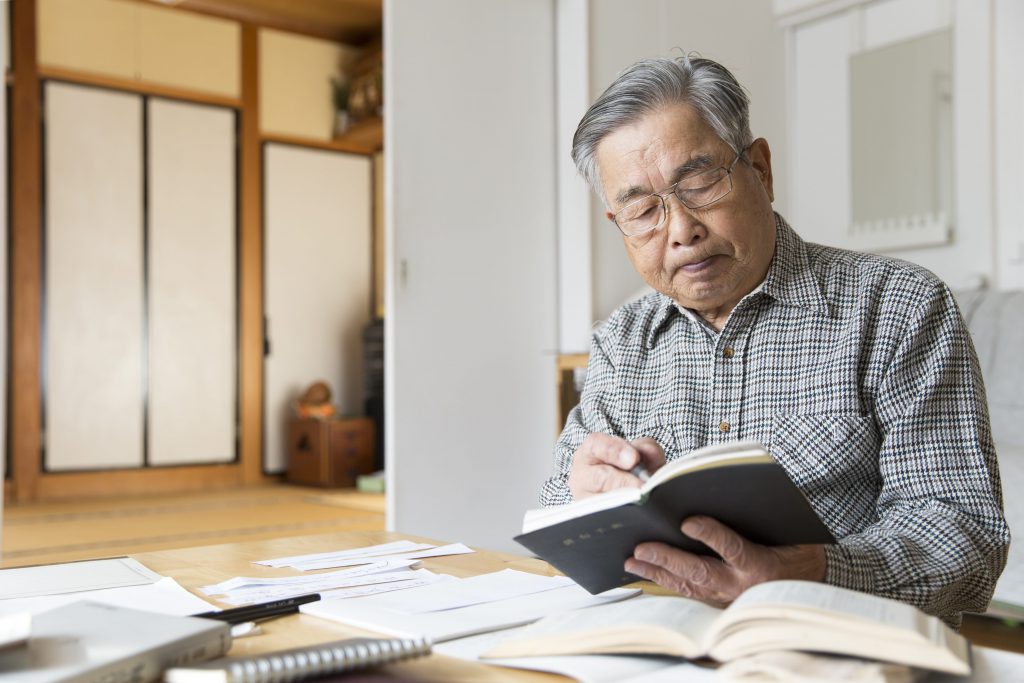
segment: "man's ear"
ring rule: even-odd
[[[770,201],[774,202],[773,177],[771,163],[771,151],[768,142],[763,138],[757,138],[747,150],[747,155],[750,161],[752,168],[759,179],[767,194]]]

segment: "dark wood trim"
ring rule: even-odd
[[[159,96],[236,109],[240,109],[242,105],[241,99],[223,96],[207,92],[126,79],[59,67],[43,66],[38,69],[38,77],[78,83],[146,95]]]
[[[20,0],[11,6],[13,81],[10,105],[11,127],[10,152],[11,156],[10,295],[10,384],[9,431],[10,457],[15,500],[29,500],[36,497],[38,479],[41,472],[41,389],[40,385],[41,315],[41,239],[42,213],[41,105],[37,59],[36,0]]]
[[[243,25],[248,24],[322,39],[357,47],[368,45],[380,40],[382,32],[382,23],[374,29],[344,28],[322,24],[318,22],[286,17],[238,2],[225,2],[217,0],[183,0],[181,3],[173,6],[173,10],[182,10],[202,15],[236,21]],[[135,0],[143,3],[164,7],[168,7],[157,0]]]
[[[354,125],[344,136],[330,140],[321,140],[296,136],[268,133],[262,134],[262,141],[267,142],[285,144],[326,150],[331,151],[367,155],[371,155],[380,150],[382,146],[382,132],[383,126],[380,119],[373,119]]]
[[[138,495],[154,493],[172,493],[237,487],[242,485],[245,478],[244,468],[237,463],[219,465],[205,465],[100,471],[90,472],[46,473],[40,475],[36,484],[37,498],[49,500],[95,497],[118,495]],[[261,481],[281,481],[281,478],[261,477]]]
[[[259,26],[247,23],[242,25],[242,89],[242,106],[240,112],[240,227],[239,231],[240,373],[239,405],[240,423],[240,460],[242,467],[242,483],[249,484],[263,481],[263,365],[264,342],[263,315],[263,190],[262,147],[259,131]]]

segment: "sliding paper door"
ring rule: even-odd
[[[45,83],[43,374],[44,467],[49,472],[228,462],[237,458],[237,185],[236,116],[233,110],[50,81]]]
[[[309,384],[320,379],[328,382],[341,413],[362,413],[362,332],[369,321],[371,276],[372,194],[370,157],[280,145],[266,145],[264,154],[265,188],[265,308],[268,325],[269,354],[265,366],[265,445],[264,470],[278,473],[286,468],[286,427],[292,403]]]
[[[225,462],[236,457],[237,348],[235,114],[227,109],[153,98],[148,101],[148,289],[149,378],[148,463],[154,465]]]
[[[143,236],[142,97],[93,88],[52,82],[45,85],[45,184],[43,378],[44,465],[50,471],[142,466],[144,421],[144,357]]]

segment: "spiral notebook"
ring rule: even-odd
[[[386,639],[369,638],[352,638],[322,644],[239,658],[226,658],[192,666],[171,668],[164,673],[165,683],[282,683],[367,668],[429,654],[431,650],[431,641],[425,638]]]

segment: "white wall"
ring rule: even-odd
[[[536,505],[539,486],[549,472],[555,427],[554,356],[556,345],[556,230],[554,1],[548,0],[490,3],[473,0],[393,0],[385,3],[385,146],[387,237],[386,415],[387,528],[496,549],[521,550],[511,539],[520,529],[523,511]]]
[[[944,24],[953,27],[953,129],[954,207],[950,238],[944,245],[886,248],[885,253],[924,265],[957,289],[987,284],[996,288],[1024,287],[1024,197],[1019,189],[1024,183],[1024,135],[1019,128],[1024,106],[1019,77],[1024,65],[1020,36],[1024,33],[1024,15],[1019,2],[999,0],[878,0],[861,2],[817,2],[807,15],[789,16],[793,64],[793,97],[789,104],[794,133],[789,151],[792,216],[796,228],[806,239],[839,246],[872,248],[851,239],[848,59],[855,51],[926,32]]]
[[[751,99],[751,125],[754,136],[767,138],[775,154],[773,160],[776,182],[776,209],[786,213],[789,189],[783,180],[787,175],[786,147],[787,143],[785,59],[785,33],[776,24],[770,0],[633,0],[629,3],[618,0],[590,0],[590,81],[592,101],[608,86],[620,71],[641,58],[676,55],[681,50],[719,61],[731,70],[748,91]],[[592,203],[593,249],[593,317],[602,319],[645,285],[627,259],[620,233],[605,217],[603,205],[595,198]]]

